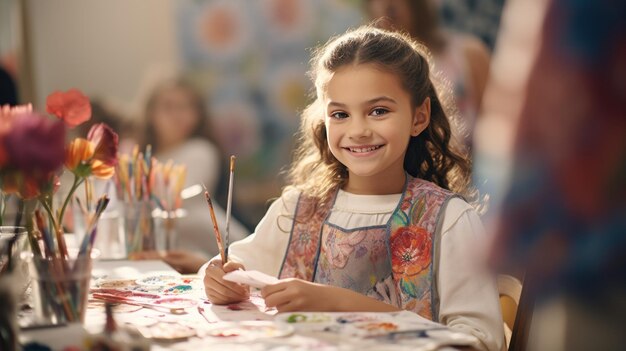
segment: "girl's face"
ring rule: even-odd
[[[351,188],[351,183],[356,184],[387,182],[391,184],[404,184],[404,170],[403,163],[410,137],[419,135],[428,125],[430,113],[430,103],[428,99],[420,106],[416,108],[412,107],[410,94],[402,87],[400,80],[395,74],[381,70],[372,64],[343,66],[331,74],[322,98],[326,111],[325,123],[327,134],[327,141],[332,154],[348,169],[349,175],[347,189]]]
[[[152,120],[154,127],[156,137],[160,144],[166,147],[170,146],[174,146],[185,141],[191,135],[198,124],[200,118],[193,97],[186,89],[181,87],[171,86],[162,89],[158,94],[155,100],[152,113]]]

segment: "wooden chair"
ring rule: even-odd
[[[505,325],[511,332],[506,337],[506,342],[508,351],[524,351],[527,349],[530,329],[535,305],[535,301],[530,277],[527,271],[524,275],[523,286],[521,281],[514,277],[509,275],[498,275],[498,286]]]
[[[522,283],[516,278],[510,275],[502,274],[497,276],[497,282],[504,326],[505,336],[507,348],[509,348],[514,328],[522,291]]]

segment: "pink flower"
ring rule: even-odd
[[[47,112],[56,116],[61,119],[71,128],[81,124],[91,118],[91,106],[88,98],[83,93],[76,89],[71,89],[65,92],[56,91],[48,96],[46,102],[46,108]]]
[[[16,116],[23,114],[27,114],[32,113],[32,107],[31,103],[26,105],[20,105],[12,107],[9,105],[4,105],[0,107],[0,136],[7,134],[10,130],[13,121]]]
[[[13,107],[6,105],[0,106],[0,166],[4,166],[8,161],[8,156],[3,140],[3,136],[9,133],[15,117],[21,114],[27,114],[32,112],[32,104],[26,105],[21,105]]]
[[[117,159],[119,136],[110,127],[103,123],[99,123],[91,127],[88,133],[87,139],[95,145],[95,150],[93,158],[100,161],[106,165],[111,166],[117,165]]]
[[[63,123],[59,121],[53,121],[40,115],[33,113],[25,114],[13,120],[10,133],[6,135],[1,139],[6,152],[8,166],[17,171],[21,171],[34,177],[47,177],[51,172],[55,171],[63,165],[65,154],[65,127]]]

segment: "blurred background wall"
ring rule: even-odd
[[[306,74],[311,48],[333,36],[367,21],[362,0],[152,0],[148,1],[100,0],[0,0],[0,63],[12,71],[20,88],[22,102],[31,101],[43,111],[46,96],[54,90],[65,90],[75,87],[117,109],[118,114],[132,121],[139,120],[146,93],[160,76],[176,72],[191,80],[205,97],[221,148],[227,154],[236,154],[238,159],[235,200],[246,223],[253,228],[266,210],[267,199],[278,196],[283,183],[277,173],[289,163],[299,112],[306,104],[310,86]],[[441,13],[446,27],[476,33],[489,47],[493,46],[503,0],[481,0],[463,2],[443,0]]]

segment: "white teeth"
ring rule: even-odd
[[[348,148],[351,152],[360,153],[364,153],[373,151],[381,147],[382,146],[371,146],[373,147],[363,148]]]

